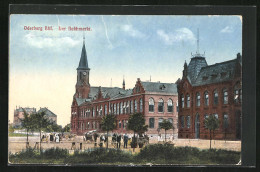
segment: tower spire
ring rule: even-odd
[[[197,52],[195,53],[199,54],[199,28],[197,28]]]
[[[82,49],[81,56],[79,64],[78,69],[89,70],[87,56],[85,45],[85,36],[83,33],[83,45]]]

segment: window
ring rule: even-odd
[[[123,114],[126,114],[126,102],[124,102],[123,109]]]
[[[187,124],[187,128],[190,128],[190,116],[187,116],[186,118]]]
[[[208,106],[209,104],[209,96],[207,90],[204,94],[204,100],[205,106]]]
[[[87,122],[87,127],[89,130],[90,126],[90,122]]]
[[[99,107],[97,105],[96,110],[96,114],[98,117],[99,113]]]
[[[223,118],[223,128],[226,129],[228,128],[229,124],[229,119],[228,114],[224,113]]]
[[[137,112],[137,102],[138,101],[134,100],[134,112]]]
[[[122,128],[125,128],[125,123],[123,119],[122,122]]]
[[[176,107],[177,112],[179,112],[179,109],[178,102],[177,100]]]
[[[169,112],[173,112],[173,102],[170,98],[167,103],[167,111]]]
[[[105,110],[105,115],[107,115],[107,105],[104,106]]]
[[[173,125],[173,118],[168,118],[168,121],[172,123]]]
[[[119,121],[119,128],[121,128],[121,121]]]
[[[130,113],[134,112],[133,111],[133,103],[134,102],[130,101]]]
[[[125,113],[129,113],[129,100],[127,103],[126,110],[127,112]]]
[[[181,116],[180,121],[181,119],[180,124],[181,122],[181,128],[184,128],[184,116]]]
[[[163,112],[164,111],[163,108],[164,104],[163,99],[159,99],[158,104],[158,112]]]
[[[95,115],[95,107],[93,107],[92,110],[92,117],[96,116]]]
[[[113,104],[113,113],[116,114],[116,104]]]
[[[214,105],[217,105],[218,103],[218,93],[216,89],[213,94],[213,99]]]
[[[228,94],[227,89],[223,89],[223,104],[228,104]]]
[[[151,97],[149,100],[149,112],[154,112],[154,101]]]
[[[119,103],[117,103],[117,114],[119,114]]]
[[[100,109],[100,116],[103,115],[103,106],[101,104]]]
[[[218,119],[218,114],[213,114],[216,119]]]
[[[123,104],[124,103],[120,102],[120,110],[119,114],[122,114],[123,112]]]
[[[186,97],[187,99],[187,106],[189,109],[190,105],[190,95],[188,93]]]
[[[181,108],[184,108],[184,97],[185,96],[181,95]]]
[[[158,123],[158,127],[160,127],[160,123],[164,122],[163,121],[163,118],[159,118]]]
[[[139,105],[140,107],[139,106],[140,112],[143,112],[143,102],[141,97]]]
[[[149,118],[149,128],[154,128],[154,118]]]
[[[234,101],[235,103],[239,103],[239,89],[235,89],[234,92]]]
[[[197,92],[196,95],[196,106],[199,107],[200,105],[200,93]]]

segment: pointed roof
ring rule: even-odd
[[[77,71],[79,69],[84,69],[82,70],[88,69],[89,70],[88,64],[87,55],[85,47],[85,37],[83,37],[83,45],[82,49],[81,56],[78,68],[77,67]]]

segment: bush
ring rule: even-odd
[[[42,152],[41,155],[42,158],[55,159],[62,158],[66,158],[68,155],[68,151],[65,149],[55,148],[52,148],[48,149]]]

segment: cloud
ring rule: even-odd
[[[227,26],[220,31],[222,33],[232,33],[233,32],[233,28],[228,26]]]
[[[133,27],[132,25],[128,24],[124,25],[121,27],[122,30],[132,37],[137,38],[144,38],[145,36],[145,34],[144,34],[138,30],[134,28]]]
[[[175,42],[188,41],[193,43],[196,39],[192,31],[187,28],[181,28],[176,30],[172,33],[167,33],[163,30],[157,30],[157,34],[166,44],[171,45]]]
[[[41,48],[46,48],[50,47],[54,48],[65,47],[73,47],[79,44],[81,42],[78,40],[74,40],[70,37],[47,37],[37,36],[31,33],[29,33],[25,35],[25,40],[26,44],[27,44],[32,47]]]

